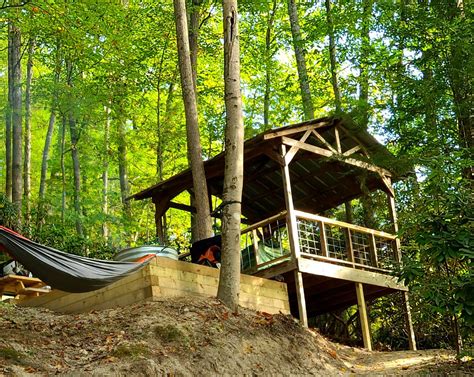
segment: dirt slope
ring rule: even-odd
[[[316,332],[302,329],[290,316],[270,315],[242,309],[239,315],[232,314],[216,300],[195,298],[179,298],[139,304],[128,307],[76,315],[60,315],[46,310],[29,308],[18,308],[10,305],[0,304],[0,375],[44,375],[57,374],[80,375],[210,375],[335,375],[383,373],[385,369],[389,374],[444,369],[448,371],[472,371],[468,365],[459,366],[452,364],[453,357],[445,351],[409,353],[372,353],[331,343]]]

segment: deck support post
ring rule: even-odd
[[[372,351],[371,337],[366,305],[363,287],[363,283],[355,283],[358,307],[363,339],[364,346],[367,350]]]
[[[308,323],[306,305],[304,289],[302,273],[298,270],[294,270],[294,273],[296,289],[298,305],[299,315],[299,319],[302,326],[306,328],[308,327]]]
[[[292,259],[296,262],[300,257],[300,249],[298,237],[298,233],[297,220],[292,197],[291,184],[289,169],[289,164],[291,160],[284,157],[287,155],[286,146],[282,144],[281,147],[281,152],[282,160],[285,161],[282,171],[284,194],[287,212],[287,225],[291,250],[292,254]],[[298,305],[300,323],[304,327],[308,327],[308,324],[304,289],[302,273],[300,272],[298,267],[294,272],[295,283]]]
[[[417,350],[416,340],[414,331],[408,292],[402,292],[402,297],[405,307],[405,319],[406,327],[408,335],[409,346],[410,350]],[[396,235],[399,230],[394,196],[392,195],[393,189],[387,195],[389,209],[389,213],[392,224],[393,231]],[[397,262],[401,263],[402,259],[401,251],[401,247],[399,238],[397,237],[395,240],[394,245],[395,249],[394,252]],[[387,177],[387,184],[391,189],[391,179]]]
[[[407,330],[408,337],[409,347],[410,350],[415,351],[417,350],[416,340],[413,325],[411,313],[411,307],[409,301],[409,296],[408,292],[402,292],[402,299],[404,303],[405,307],[405,319]]]
[[[282,168],[284,194],[287,212],[287,217],[288,231],[293,260],[297,260],[300,256],[300,250],[298,236],[298,231],[297,222],[292,196],[290,176],[288,163],[285,162],[284,166]],[[281,144],[281,153],[284,160],[286,153],[286,146]]]

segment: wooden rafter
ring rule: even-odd
[[[298,151],[300,149],[296,146],[292,146],[289,151],[285,154],[284,158],[285,164],[289,164]],[[314,130],[310,129],[308,129],[304,134],[299,141],[304,143],[308,138]]]
[[[355,166],[387,176],[391,177],[391,173],[387,170],[383,168],[373,165],[367,162],[362,161],[351,158],[340,159],[338,155],[329,150],[295,140],[288,137],[282,137],[283,144],[293,147],[294,146],[301,149],[326,157],[330,158],[334,158],[342,162]]]
[[[263,139],[265,140],[269,140],[275,138],[298,133],[310,130],[326,127],[330,125],[331,124],[326,121],[322,121],[324,122],[311,123],[313,124],[298,126],[300,127],[294,127],[287,129],[281,130],[277,130],[263,135]]]
[[[315,136],[330,150],[334,153],[338,153],[330,144],[321,134],[314,130],[312,131]]]

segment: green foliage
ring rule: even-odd
[[[17,214],[15,206],[8,198],[4,193],[0,193],[0,225],[9,228],[14,229],[17,223]]]
[[[20,26],[24,41],[33,36],[36,41],[32,101],[32,220],[19,229],[36,241],[73,253],[109,259],[120,247],[155,242],[153,203],[131,202],[131,216],[125,213],[119,178],[119,149],[125,145],[129,163],[128,178],[131,194],[165,179],[187,168],[185,122],[179,83],[172,2],[132,1],[126,6],[119,2],[37,0],[20,8],[9,8],[2,11],[0,47],[0,108],[7,108],[7,21],[12,20]],[[412,166],[417,173],[396,186],[404,260],[401,277],[409,283],[412,291],[415,327],[421,347],[439,347],[454,344],[452,319],[456,318],[466,342],[472,341],[473,311],[473,224],[472,182],[466,174],[473,165],[471,132],[462,128],[463,119],[472,119],[472,7],[465,1],[374,1],[371,17],[362,18],[364,1],[332,0],[339,82],[343,110],[358,119],[369,113],[369,129],[397,155],[402,166]],[[277,0],[273,24],[268,27],[274,1],[241,0],[239,4],[241,16],[242,86],[246,137],[262,132],[266,79],[270,76],[269,126],[277,127],[301,120],[302,107],[286,4]],[[221,8],[215,1],[205,0],[201,6],[197,81],[200,128],[204,158],[211,158],[222,151],[224,122]],[[328,28],[324,2],[299,1],[298,8],[316,117],[334,111],[328,45]],[[373,305],[374,338],[392,348],[405,347],[407,338],[400,324],[402,313],[397,299],[385,298]],[[375,228],[390,231],[383,195],[371,195],[369,206],[354,201],[354,221],[359,224],[366,224],[371,207]],[[169,242],[182,251],[189,246],[191,221],[188,215],[173,209],[167,215]],[[46,194],[41,203],[38,196],[43,147],[51,111],[56,116],[46,178]],[[81,173],[80,214],[75,211],[71,152],[74,147],[79,153]],[[0,224],[17,229],[15,209],[4,194],[0,192]],[[369,78],[369,104],[360,102],[360,67],[363,59]],[[0,144],[0,186],[5,187],[5,145]],[[77,120],[78,142],[73,145],[68,124],[70,114]],[[361,31],[364,25],[369,27],[370,42],[363,52]],[[107,214],[104,210],[103,173],[108,170]],[[189,205],[189,195],[183,194],[173,200]],[[72,63],[72,80],[68,84],[66,61]],[[345,219],[340,207],[329,215]],[[78,220],[85,231],[80,236],[76,230]],[[0,129],[0,139],[4,141],[5,131],[3,125]],[[104,226],[108,231],[109,237],[104,238]],[[63,131],[65,137],[63,149],[61,139]],[[125,124],[123,136],[118,132]]]

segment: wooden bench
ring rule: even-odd
[[[0,278],[0,297],[4,294],[10,295],[15,297],[19,299],[27,297],[32,297],[42,295],[50,292],[50,288],[45,288],[47,284],[37,278],[35,278],[11,274]]]

